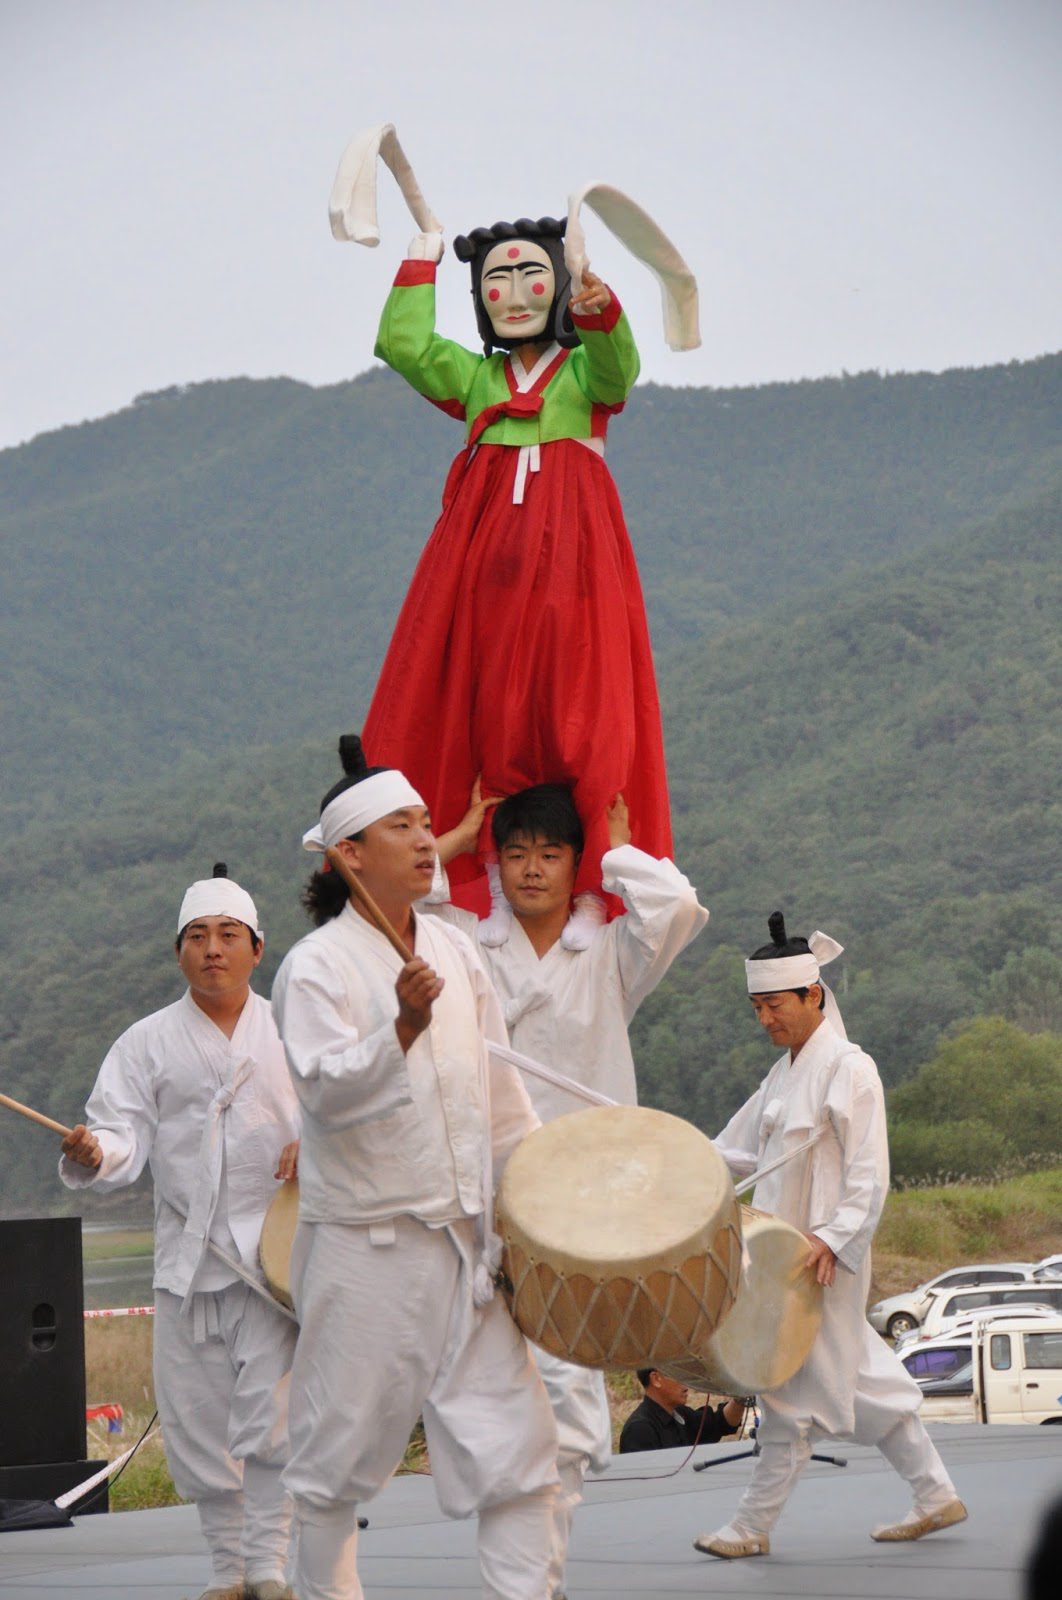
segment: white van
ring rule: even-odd
[[[1039,1281],[1017,1285],[965,1290],[954,1293],[936,1293],[922,1323],[921,1334],[923,1338],[935,1337],[949,1332],[960,1318],[982,1308],[1005,1307],[1034,1304],[1047,1307],[1062,1315],[1062,1284]]]
[[[1049,1323],[994,1320],[976,1330],[973,1343],[973,1404],[975,1420],[995,1423],[1062,1424],[1062,1316]]]

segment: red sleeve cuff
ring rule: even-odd
[[[422,259],[407,259],[401,263],[394,281],[394,287],[406,287],[432,283],[436,281],[437,263]]]
[[[580,315],[575,312],[571,313],[574,325],[580,329],[610,333],[615,327],[622,313],[622,306],[613,292],[611,302],[603,312],[587,315]]]

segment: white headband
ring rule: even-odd
[[[823,989],[827,1018],[842,1037],[847,1037],[840,1011],[832,991],[821,979],[820,969],[842,954],[844,947],[828,935],[816,930],[808,940],[811,953],[757,960],[748,958],[745,963],[748,992],[752,995],[783,992],[820,983]]]
[[[406,807],[423,807],[425,802],[401,772],[386,770],[360,781],[343,791],[324,808],[318,824],[303,834],[303,848],[314,853],[323,853],[341,840],[347,838],[393,812]]]
[[[214,877],[209,879],[196,881],[186,891],[181,904],[178,921],[178,937],[191,921],[210,916],[229,917],[247,925],[258,937],[262,937],[256,906],[250,895],[233,880],[226,877]]]

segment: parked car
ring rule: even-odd
[[[916,1328],[896,1342],[895,1351],[905,1365],[911,1352],[938,1345],[970,1340],[976,1324],[1002,1318],[1038,1320],[1055,1317],[1057,1313],[1054,1308],[1044,1304],[1021,1303],[979,1309],[960,1315],[946,1332],[938,1334],[927,1333],[924,1327]]]
[[[975,1333],[973,1363],[975,1420],[986,1422],[1048,1424],[1062,1425],[1062,1316],[1047,1323],[996,1321]]]
[[[1056,1314],[1062,1313],[1062,1283],[1052,1285],[1045,1281],[1028,1280],[1024,1285],[1014,1285],[938,1294],[926,1314],[922,1326],[922,1333],[926,1338],[952,1332],[959,1319],[972,1312],[998,1307],[1017,1308],[1032,1305],[1048,1308]]]
[[[947,1376],[920,1382],[923,1397],[921,1409],[922,1420],[993,1423],[1062,1424],[1062,1318],[1055,1314],[1044,1317],[1030,1316],[1028,1307],[1018,1315],[1002,1318],[985,1311],[975,1318],[968,1359]],[[909,1352],[909,1360],[928,1352],[927,1344]],[[947,1341],[938,1340],[932,1343],[942,1347]]]
[[[1032,1276],[1037,1279],[1057,1279],[1062,1280],[1062,1254],[1056,1254],[1046,1257],[1035,1265],[1032,1271]]]
[[[902,1364],[909,1375],[924,1389],[926,1385],[949,1378],[971,1360],[972,1340],[970,1334],[964,1336],[946,1337],[920,1342],[898,1353]]]
[[[923,1421],[941,1421],[968,1422],[976,1420],[974,1408],[973,1354],[969,1351],[965,1362],[947,1377],[926,1382],[920,1385],[923,1397],[919,1415]]]
[[[984,1284],[1005,1284],[1022,1282],[1031,1274],[1034,1264],[1026,1262],[1007,1262],[953,1268],[939,1274],[911,1291],[882,1300],[867,1311],[868,1319],[877,1332],[894,1339],[921,1324],[936,1291],[977,1287]]]

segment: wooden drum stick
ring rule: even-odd
[[[69,1136],[73,1130],[6,1095],[0,1093],[0,1104],[34,1121],[44,1127],[65,1137]]]
[[[386,938],[405,963],[413,959],[413,955],[345,858],[336,848],[326,849],[325,855],[332,867],[343,879],[353,896],[357,900],[376,927]]]

